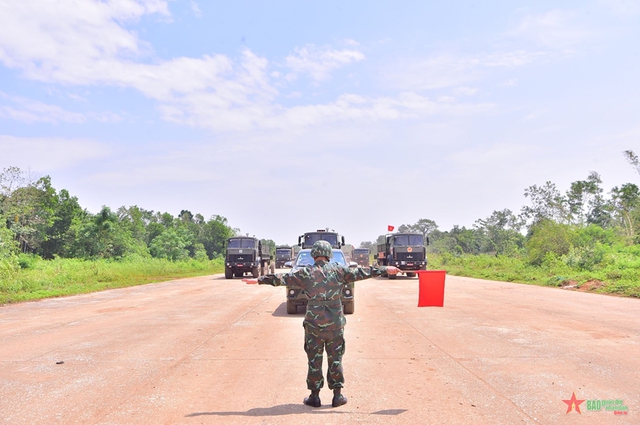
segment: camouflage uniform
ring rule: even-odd
[[[321,257],[317,257],[315,264],[288,274],[266,275],[258,279],[258,284],[269,284],[273,286],[282,286],[287,285],[300,288],[306,293],[309,299],[303,324],[305,331],[305,337],[304,348],[308,358],[308,366],[307,385],[309,390],[318,390],[323,387],[324,381],[322,370],[323,352],[326,348],[328,363],[327,381],[330,389],[342,388],[344,383],[342,364],[342,357],[345,351],[344,328],[346,322],[341,301],[342,286],[349,283],[381,275],[388,267],[350,268],[326,261]]]

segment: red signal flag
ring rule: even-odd
[[[390,232],[394,230],[394,226],[388,225],[388,231]]]

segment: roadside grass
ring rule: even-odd
[[[569,289],[640,298],[640,256],[630,253],[616,253],[605,258],[595,267],[588,269],[571,266],[570,258],[561,258],[550,256],[540,265],[536,266],[529,264],[526,259],[509,256],[479,255],[468,255],[456,256],[449,254],[429,254],[429,268],[445,270],[451,275],[546,286],[563,287]]]
[[[216,259],[209,261],[186,260],[173,262],[168,260],[151,258],[138,258],[115,261],[106,260],[56,259],[46,261],[36,257],[22,257],[20,261],[21,268],[13,273],[4,276],[0,281],[0,305],[10,303],[94,292],[109,289],[126,287],[175,279],[220,273],[224,271],[223,259]]]

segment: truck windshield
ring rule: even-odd
[[[315,260],[311,257],[310,250],[304,250],[299,253],[295,266],[298,267],[314,264]],[[345,266],[347,265],[345,258],[342,252],[338,250],[334,250],[332,259],[329,261],[332,263],[336,263]]]
[[[423,235],[396,235],[394,239],[394,244],[401,246],[408,246],[423,245]]]
[[[312,233],[310,234],[306,234],[304,240],[304,246],[311,247],[316,242],[320,240],[324,240],[328,242],[333,247],[337,247],[338,243],[338,239],[337,234],[325,233]]]
[[[255,240],[253,239],[231,239],[228,243],[228,248],[240,248],[255,249]]]

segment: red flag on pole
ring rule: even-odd
[[[391,232],[394,230],[394,226],[390,225],[388,225],[388,231]]]

